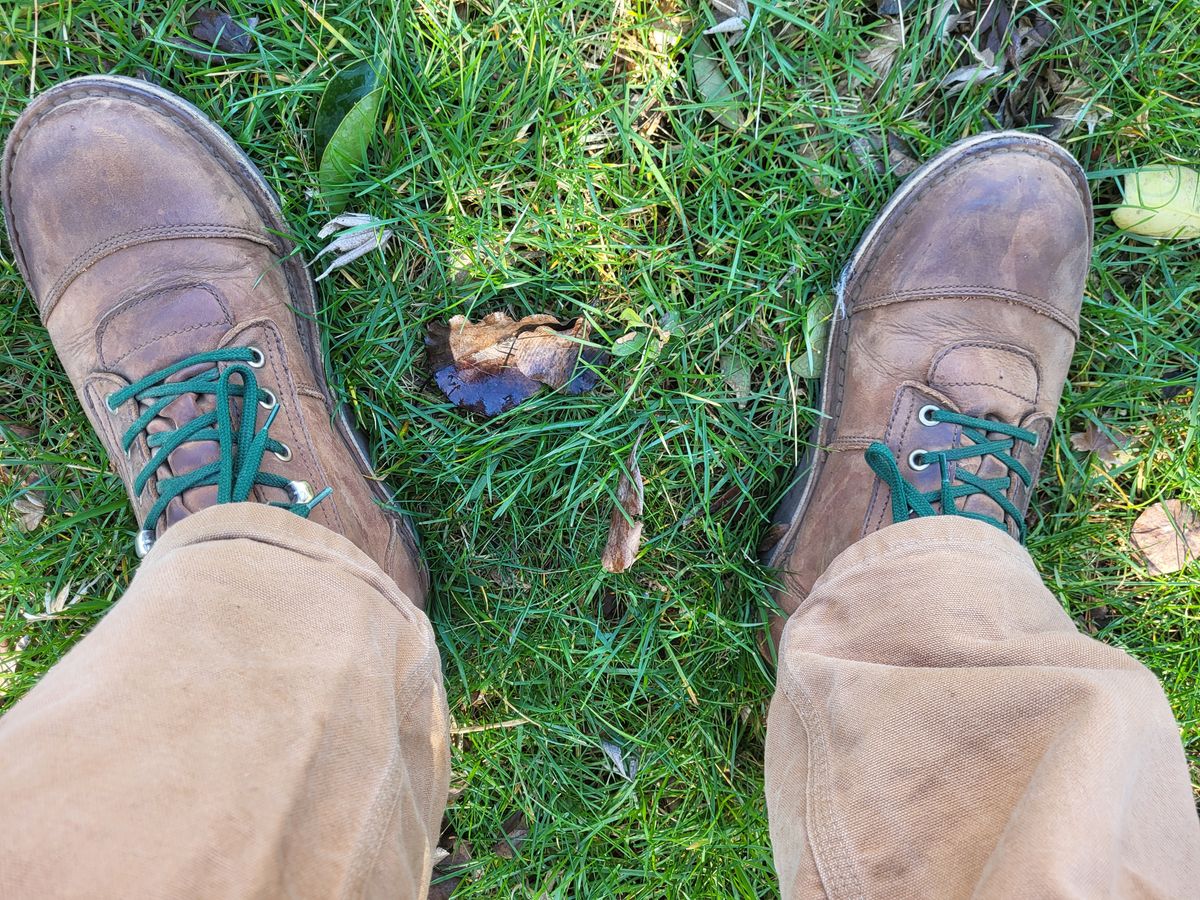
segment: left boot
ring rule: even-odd
[[[5,145],[0,182],[9,243],[63,366],[129,494],[140,527],[135,546],[144,555],[167,529],[201,509],[220,503],[257,502],[281,507],[340,533],[373,558],[416,604],[423,604],[428,582],[410,525],[391,508],[389,490],[373,473],[368,453],[326,381],[312,280],[290,242],[278,200],[260,172],[223,131],[183,99],[144,81],[112,76],[92,76],[59,83],[36,97],[15,124]]]
[[[771,616],[771,634],[777,650],[787,617],[801,605],[818,578],[842,551],[869,533],[916,516],[956,515],[983,520],[1023,542],[1028,506],[1059,403],[1073,351],[1091,249],[1092,209],[1086,178],[1076,161],[1054,141],[1009,131],[970,138],[953,145],[910,176],[864,235],[842,278],[823,379],[819,423],[809,449],[763,543],[765,565],[778,571],[783,589],[775,597],[784,616]]]

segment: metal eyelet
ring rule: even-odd
[[[110,394],[105,397],[105,404],[108,409],[111,413],[115,413],[117,411],[117,407],[112,406],[111,399],[115,394]]]
[[[279,461],[286,462],[291,460],[293,456],[292,449],[285,442],[283,445],[284,449],[284,453],[277,452],[273,452],[273,454]]]
[[[135,551],[139,558],[144,558],[153,546],[156,540],[155,531],[144,529],[139,531],[134,541]]]
[[[918,411],[918,418],[921,424],[925,426],[930,427],[940,424],[938,421],[932,418],[932,413],[940,411],[938,406],[933,405],[925,405]]]
[[[305,481],[291,481],[287,487],[292,504],[308,504],[314,499],[315,494],[310,484]]]
[[[928,462],[918,462],[918,458],[923,458],[928,451],[921,449],[916,449],[908,456],[908,464],[911,469],[915,471],[922,471],[928,468],[931,464]]]
[[[253,357],[248,363],[249,366],[256,369],[262,368],[265,364],[265,356],[259,348],[252,346],[248,348],[254,355]]]
[[[268,389],[262,388],[261,391],[267,395],[267,399],[259,401],[260,406],[267,410],[274,408],[277,404],[277,399],[274,393]]]

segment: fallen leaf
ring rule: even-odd
[[[19,525],[23,531],[30,532],[37,529],[44,519],[46,510],[45,492],[36,486],[41,480],[35,476],[26,478],[23,490],[12,502],[12,509],[17,513]]]
[[[95,580],[85,583],[78,591],[72,593],[72,584],[68,581],[55,595],[48,589],[43,597],[44,613],[33,613],[23,612],[24,618],[28,621],[46,621],[59,618],[65,611],[82,600],[94,584]]]
[[[1145,168],[1126,174],[1124,182],[1124,203],[1113,211],[1112,217],[1118,227],[1137,234],[1166,239],[1187,239],[1200,237],[1200,174],[1194,170],[1172,165],[1159,165]]]
[[[513,859],[529,834],[529,827],[524,813],[518,811],[507,818],[502,826],[504,837],[494,845],[493,852],[506,859]]]
[[[464,870],[472,860],[470,843],[461,838],[453,839],[452,850],[447,850],[438,846],[434,856],[431,883],[428,894],[428,900],[448,900],[464,876]]]
[[[339,254],[315,280],[319,282],[336,269],[340,268],[376,249],[381,251],[393,235],[392,231],[384,226],[380,220],[363,214],[348,213],[336,216],[319,231],[318,238],[325,238],[338,231],[338,235],[313,258],[313,262],[330,253]]]
[[[749,23],[750,13],[747,0],[712,0],[713,15],[718,19],[717,24],[703,31],[704,35],[721,34],[740,35],[745,29]],[[736,37],[730,39],[736,40]]]
[[[962,92],[974,84],[984,82],[997,77],[1003,73],[1005,67],[996,64],[994,54],[989,49],[981,52],[980,62],[955,69],[942,79],[940,86],[946,90],[948,94],[952,95]]]
[[[1056,99],[1054,107],[1045,120],[1046,136],[1056,140],[1066,137],[1081,125],[1086,127],[1088,134],[1092,134],[1100,123],[1112,117],[1112,110],[1097,103],[1086,83],[1079,79],[1074,79]]]
[[[348,186],[353,183],[366,163],[368,145],[375,131],[383,94],[382,83],[376,64],[371,61],[361,61],[336,72],[328,81],[318,104],[313,123],[315,149],[319,159],[318,181],[323,198],[332,212],[341,212],[348,200]]]
[[[1133,527],[1131,540],[1143,557],[1148,571],[1152,575],[1169,574],[1180,570],[1200,555],[1200,514],[1177,499],[1169,499],[1147,508],[1138,518]]]
[[[640,437],[635,442],[627,461],[626,470],[621,473],[616,492],[617,502],[610,516],[610,526],[607,541],[601,557],[602,568],[611,573],[625,572],[633,563],[639,550],[643,528],[641,517],[643,512],[644,488],[638,460]]]
[[[1131,440],[1129,436],[1114,428],[1105,428],[1094,422],[1089,422],[1084,431],[1072,433],[1070,437],[1071,446],[1079,452],[1092,453],[1108,468],[1128,461],[1130,455],[1125,451]]]
[[[825,146],[815,141],[807,141],[796,159],[802,169],[806,172],[813,187],[821,196],[832,199],[841,196],[842,192],[832,185],[831,181],[837,179],[840,173],[830,165],[828,152]]]
[[[610,629],[619,624],[623,617],[626,609],[624,601],[613,591],[606,589],[601,592],[599,611],[599,619]]]
[[[978,0],[978,5],[984,7],[978,15],[977,24],[974,32],[975,44],[981,54],[990,54],[989,65],[999,55],[1012,19],[1012,10],[1009,0]]]
[[[201,7],[194,11],[189,20],[192,27],[191,34],[199,43],[183,42],[185,52],[204,62],[220,64],[226,61],[224,54],[244,54],[252,52],[254,48],[253,36],[248,29],[254,29],[258,23],[258,18],[246,19],[246,26],[241,25],[226,12],[216,7]]]
[[[875,32],[868,50],[856,58],[872,75],[871,82],[877,86],[885,80],[893,67],[900,53],[905,32],[900,23],[894,22],[883,25]]]
[[[886,150],[882,140],[874,135],[857,137],[851,140],[851,149],[862,164],[881,176],[890,173],[902,178],[916,170],[921,165],[911,148],[902,138],[890,131],[887,135]]]
[[[819,296],[810,303],[806,317],[804,330],[805,352],[792,361],[791,368],[796,377],[807,379],[815,379],[821,377],[828,341],[829,331],[834,309],[832,297],[827,296]]]
[[[633,782],[637,773],[639,761],[636,753],[628,753],[619,744],[606,740],[600,740],[601,747],[612,766],[614,773],[629,782]]]
[[[1036,12],[1032,16],[1032,20],[1024,19],[1020,22],[1014,31],[1013,39],[1007,50],[1007,57],[1012,67],[1019,72],[1027,59],[1039,49],[1049,43],[1054,33],[1054,23]]]
[[[3,479],[7,483],[21,482],[20,491],[11,503],[12,510],[16,513],[18,523],[23,531],[29,532],[38,528],[46,516],[46,492],[42,486],[48,480],[50,468],[40,469],[30,466],[15,466],[7,471],[13,482]],[[8,422],[0,424],[0,446],[13,445],[15,450],[20,444],[33,438],[36,434],[34,429]]]
[[[543,386],[576,394],[593,389],[600,381],[594,369],[578,365],[580,359],[596,367],[603,364],[606,355],[596,347],[587,346],[588,328],[586,321],[580,318],[565,324],[551,315],[534,315],[515,321],[502,312],[495,312],[473,325],[465,316],[456,316],[447,324],[429,324],[425,340],[431,370],[440,389],[454,405],[491,417],[511,409],[539,392]]]
[[[737,130],[745,123],[745,116],[727,77],[724,72],[721,54],[715,50],[704,36],[697,38],[689,58],[697,92],[706,105],[706,110],[720,124],[730,130]]]
[[[612,353],[615,357],[625,357],[633,355],[641,351],[645,346],[648,340],[647,332],[629,332],[617,339],[613,344]]]
[[[1171,399],[1189,390],[1194,390],[1197,373],[1193,370],[1185,368],[1175,368],[1163,374],[1162,381],[1169,382],[1159,389],[1160,395],[1165,399]]]
[[[745,408],[752,388],[752,370],[748,360],[742,354],[731,352],[721,357],[720,366],[725,384],[730,391],[739,408]]]

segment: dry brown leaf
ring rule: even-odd
[[[1087,84],[1080,79],[1074,79],[1065,86],[1062,92],[1056,99],[1054,107],[1046,119],[1047,128],[1045,135],[1056,140],[1066,137],[1081,125],[1086,127],[1088,134],[1093,134],[1098,124],[1112,117],[1112,110],[1097,103]]]
[[[1129,455],[1126,450],[1132,440],[1129,436],[1115,428],[1103,428],[1094,422],[1089,422],[1084,431],[1072,433],[1070,437],[1071,446],[1076,450],[1083,453],[1093,453],[1107,468],[1128,461]]]
[[[1008,59],[1013,68],[1019,72],[1027,59],[1050,41],[1054,34],[1054,23],[1049,19],[1035,14],[1018,23],[1014,30],[1012,42],[1008,46],[1007,53]]]
[[[639,755],[633,751],[628,751],[621,745],[612,741],[601,740],[600,745],[615,774],[630,782],[634,782],[639,766]]]
[[[436,323],[430,325],[425,339],[431,367],[438,386],[455,405],[490,417],[505,412],[531,397],[545,386],[575,394],[591,390],[600,380],[593,370],[577,365],[581,357],[588,362],[600,365],[605,354],[585,345],[588,335],[588,324],[581,318],[565,324],[549,314],[532,315],[515,322],[503,312],[495,312],[473,325],[465,316],[452,317],[448,325]]]
[[[529,827],[525,814],[519,811],[507,817],[502,826],[504,837],[494,845],[493,852],[506,859],[513,859],[529,834]]]
[[[45,492],[35,487],[39,478],[26,478],[24,491],[16,497],[11,506],[18,516],[18,521],[22,530],[29,532],[38,528],[45,516],[46,507]]]
[[[25,531],[33,531],[43,522],[46,512],[46,492],[39,486],[46,478],[46,473],[50,470],[42,470],[27,466],[17,466],[8,470],[10,478],[21,483],[22,490],[12,502],[11,507],[17,515],[19,526]],[[30,440],[36,433],[33,429],[11,423],[0,423],[0,446],[19,443]]]
[[[974,34],[975,45],[982,52],[990,52],[993,59],[1000,53],[1012,19],[1012,10],[1010,0],[979,0],[979,9],[977,23]]]
[[[254,51],[254,40],[251,32],[260,21],[257,17],[246,19],[246,26],[242,26],[225,11],[215,7],[203,7],[195,10],[191,15],[192,35],[199,43],[186,40],[181,41],[185,53],[211,65],[217,65],[229,62],[225,54],[246,54]]]
[[[1144,559],[1147,569],[1151,575],[1169,574],[1180,570],[1200,555],[1200,514],[1176,498],[1153,504],[1138,517],[1133,527],[1131,540]]]
[[[610,573],[624,572],[633,564],[639,550],[643,527],[641,519],[643,511],[644,491],[643,482],[638,463],[639,437],[630,453],[627,463],[627,472],[622,472],[616,492],[617,504],[610,515],[610,527],[608,537],[601,561],[603,568]]]
[[[998,77],[1004,73],[1003,57],[998,61],[991,50],[984,50],[980,52],[978,62],[958,68],[951,72],[942,79],[940,86],[945,89],[949,95],[955,95],[978,83],[985,82]]]
[[[864,167],[868,168],[881,175],[890,172],[899,177],[905,177],[919,168],[920,163],[912,149],[904,139],[889,131],[887,135],[887,144],[885,149],[883,141],[874,135],[854,138],[851,142],[851,149]]]
[[[894,22],[883,26],[875,32],[869,49],[857,57],[863,65],[874,74],[873,82],[877,85],[886,79],[894,65],[902,48],[902,40],[904,36],[904,30],[900,23]]]
[[[44,612],[40,613],[23,612],[24,618],[28,621],[46,621],[59,618],[62,614],[85,598],[97,580],[93,579],[80,587],[78,591],[72,592],[72,583],[68,581],[56,594],[52,594],[49,588],[44,594]]]
[[[747,0],[712,0],[711,4],[717,24],[705,30],[704,35],[721,34],[728,34],[730,42],[735,42],[748,25],[751,15],[748,5]]]
[[[433,859],[432,883],[429,889],[428,900],[448,900],[463,878],[467,867],[472,860],[470,843],[461,838],[452,839],[452,851],[438,846]]]
[[[738,131],[746,121],[747,115],[739,99],[742,90],[725,74],[722,54],[714,48],[707,37],[701,35],[696,40],[688,57],[697,93],[704,102],[707,112],[722,126],[732,131]]]

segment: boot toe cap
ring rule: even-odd
[[[1091,253],[1092,218],[1091,201],[1083,171],[1068,153],[1047,139],[1016,133],[1002,133],[955,146],[913,176],[864,240],[847,274],[844,299],[850,311],[910,299],[961,296],[989,296],[1026,303],[1075,328]]]
[[[211,138],[185,117],[178,106],[159,102],[152,88],[127,79],[100,77],[67,81],[37,96],[15,126],[6,145],[3,166],[5,211],[11,244],[39,300],[63,274],[101,248],[120,248],[123,237],[143,234],[155,228],[178,228],[200,225],[264,232],[263,221],[222,149],[211,146]]]

